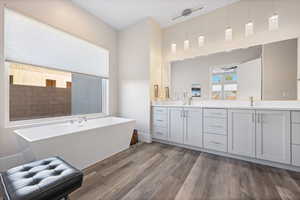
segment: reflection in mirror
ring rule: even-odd
[[[262,46],[256,46],[247,49],[235,50],[230,52],[226,52],[205,56],[195,58],[182,61],[174,62],[171,65],[171,79],[172,97],[177,100],[181,98],[180,96],[183,92],[187,92],[191,91],[191,86],[196,84],[199,85],[201,92],[201,97],[197,99],[208,100],[208,99],[219,100],[232,100],[241,99],[248,100],[250,95],[257,99],[261,99],[261,66]]]
[[[298,48],[298,38],[273,43],[251,47],[246,49],[239,49],[228,52],[223,52],[219,53],[171,63],[170,84],[171,98],[174,100],[182,100],[184,93],[188,92],[193,97],[193,86],[197,85],[202,94],[196,98],[202,100],[249,100],[250,97],[256,100],[297,100],[299,87],[297,78],[298,68],[297,64]]]
[[[26,120],[44,118],[75,115],[99,113],[103,112],[102,103],[103,94],[102,90],[106,80],[96,76],[82,74],[62,71],[29,65],[14,63],[7,63],[9,67],[9,76],[10,86],[9,84],[10,102],[10,121]]]

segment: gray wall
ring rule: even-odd
[[[174,91],[181,93],[185,91],[190,92],[191,84],[200,84],[202,89],[202,99],[209,99],[210,89],[210,67],[219,66],[224,66],[234,64],[238,64],[253,60],[261,57],[262,50],[262,46],[257,46],[246,49],[242,49],[236,50],[230,52],[226,52],[204,56],[198,57],[193,59],[189,59],[182,61],[173,62],[171,65],[171,93],[174,93]]]
[[[85,114],[101,113],[102,111],[102,79],[99,77],[92,76],[75,73],[72,73],[72,102],[71,100],[72,106],[72,115]]]
[[[264,45],[263,50],[263,84],[262,88],[263,94],[263,100],[297,100],[297,39],[292,39]]]

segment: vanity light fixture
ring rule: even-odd
[[[233,32],[231,27],[227,27],[225,31],[225,40],[227,41],[231,41],[233,38]]]
[[[172,44],[171,45],[171,52],[175,54],[177,49],[177,45],[174,43]]]
[[[245,35],[246,37],[250,36],[254,34],[254,23],[251,21],[249,21],[249,22],[245,24]]]
[[[199,47],[203,47],[205,42],[205,36],[202,35],[198,37],[198,43]]]
[[[269,18],[269,29],[270,31],[274,31],[278,29],[279,29],[279,15],[276,13],[275,13],[270,17]]]
[[[190,45],[189,40],[185,40],[184,43],[184,49],[185,51],[189,49],[190,47]]]

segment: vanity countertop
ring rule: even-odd
[[[282,105],[283,106],[277,105],[259,105],[255,106],[239,105],[208,105],[202,104],[204,105],[198,104],[192,105],[174,104],[154,104],[153,107],[171,107],[190,108],[197,108],[224,109],[242,109],[261,110],[276,110],[295,111],[300,111],[300,107],[296,106],[292,106]]]

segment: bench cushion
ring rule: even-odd
[[[57,157],[50,158],[34,162],[17,167],[11,169],[1,174],[1,186],[4,193],[5,199],[10,200],[54,200],[59,199],[67,195],[81,186],[82,182],[83,176],[82,172],[76,169],[61,159]]]

